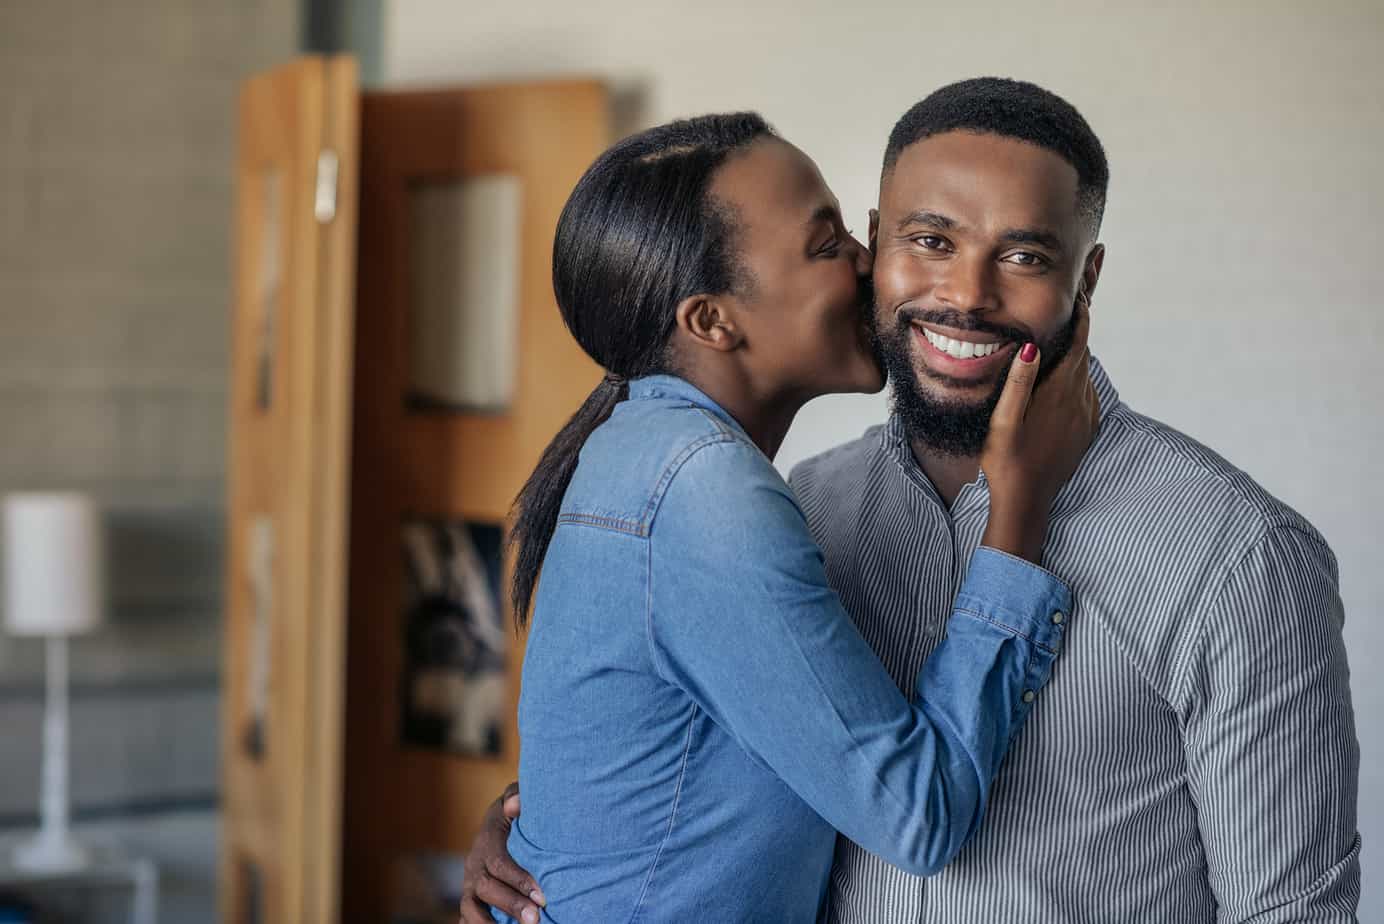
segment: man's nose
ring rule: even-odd
[[[969,258],[959,255],[944,264],[940,271],[940,276],[934,288],[934,295],[937,300],[956,310],[966,312],[986,311],[997,307],[997,299],[990,261],[979,258]]]

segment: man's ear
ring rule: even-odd
[[[877,209],[869,209],[869,218],[868,246],[872,256],[877,256],[877,238],[879,223],[879,213]]]
[[[1101,273],[1105,252],[1104,244],[1096,244],[1092,248],[1086,259],[1079,284],[1078,297],[1084,296],[1089,307],[1091,302]]]
[[[733,307],[726,296],[693,295],[681,301],[675,311],[676,327],[693,345],[712,349],[721,352],[729,352],[738,348],[744,342],[743,334],[735,320]]]

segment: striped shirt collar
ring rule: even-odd
[[[940,498],[931,482],[921,469],[913,455],[905,423],[900,415],[895,411],[890,414],[885,426],[880,428],[879,437],[881,450],[896,462],[906,477],[923,487],[927,493],[940,503]],[[1098,359],[1093,355],[1090,360],[1090,375],[1100,406],[1100,420],[1104,423],[1110,414],[1121,403],[1119,393]],[[960,509],[970,489],[977,486],[984,495],[988,495],[985,476],[982,471],[975,482],[967,486],[958,497],[955,507]]]

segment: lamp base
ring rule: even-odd
[[[89,866],[89,855],[81,845],[68,838],[47,836],[41,831],[37,837],[15,847],[13,855],[13,863],[16,869],[32,873],[66,873],[79,871]]]

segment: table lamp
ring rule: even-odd
[[[86,852],[70,837],[68,790],[68,662],[67,637],[95,630],[102,618],[104,559],[100,522],[92,499],[76,493],[14,493],[4,497],[0,540],[3,544],[3,609],[5,630],[16,636],[46,639],[46,703],[43,726],[43,752],[40,797],[41,828],[35,837],[15,849],[14,866],[34,872],[72,871],[87,865]]]

